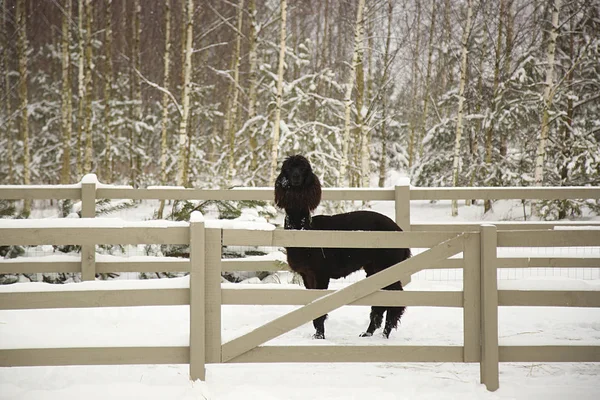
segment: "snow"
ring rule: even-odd
[[[82,184],[98,184],[100,183],[98,179],[96,174],[85,174],[81,181]]]
[[[335,399],[362,399],[369,395],[385,399],[563,399],[569,396],[579,399],[595,399],[600,390],[600,363],[501,363],[500,390],[491,394],[479,382],[479,364],[437,363],[283,364],[208,365],[206,382],[188,381],[188,365],[31,367],[0,368],[0,397],[16,399],[124,399],[133,398],[156,399],[241,399],[297,399],[312,398]],[[189,306],[4,311],[0,312],[2,348],[112,346],[188,346]],[[462,310],[457,308],[409,307],[400,326],[388,341],[378,335],[368,339],[357,337],[367,324],[368,307],[344,307],[331,313],[327,323],[327,340],[317,342],[311,338],[313,324],[306,324],[271,341],[266,345],[462,345]],[[600,309],[502,307],[499,312],[499,345],[597,345],[600,341]],[[223,340],[228,341],[296,308],[292,306],[222,306]],[[37,291],[42,287],[57,289],[113,290],[129,288],[186,287],[190,284],[186,277],[166,280],[134,281],[102,281],[60,285],[32,283],[0,287],[2,292],[22,290]],[[407,290],[460,290],[460,284],[418,281],[407,285]],[[293,285],[262,285],[226,284],[227,288],[301,288]],[[555,288],[571,287],[575,284],[598,287],[598,283],[574,282],[562,279],[553,282]],[[531,286],[531,282],[503,282],[501,288]],[[345,284],[336,282],[331,287],[338,288]]]
[[[154,186],[148,186],[147,189],[151,189],[170,190],[183,190],[187,189],[183,186],[164,186],[156,185]]]
[[[205,221],[204,217],[200,211],[193,211],[190,216],[190,223],[202,223]]]
[[[48,228],[141,228],[146,228],[151,227],[155,228],[178,227],[190,226],[186,221],[169,221],[163,220],[141,221],[129,221],[119,218],[83,218],[79,219],[73,218],[50,218],[48,219],[29,219],[25,220],[19,219],[0,219],[0,228],[29,228],[33,229]]]
[[[249,221],[242,221],[235,219],[233,220],[207,220],[205,226],[208,228],[236,229],[259,230],[264,230],[268,231],[275,230],[275,225],[269,223],[263,222],[264,223]]]
[[[554,229],[557,230],[600,230],[600,226],[584,225],[569,225],[567,226],[555,226]]]

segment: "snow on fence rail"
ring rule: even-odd
[[[206,363],[287,362],[480,362],[481,380],[490,391],[498,388],[498,362],[600,362],[600,346],[498,346],[498,306],[515,306],[600,307],[600,297],[597,291],[547,291],[497,290],[498,248],[528,246],[600,246],[600,230],[514,231],[498,231],[496,226],[488,224],[467,232],[449,231],[396,232],[264,231],[208,228],[198,214],[194,214],[190,223],[142,222],[111,226],[108,222],[90,219],[44,221],[37,226],[31,220],[3,221],[0,225],[0,244],[78,244],[91,246],[106,243],[133,244],[166,243],[190,245],[190,260],[172,265],[190,272],[190,288],[160,289],[24,292],[1,290],[0,295],[0,310],[56,308],[116,307],[171,305],[190,305],[189,346],[165,347],[121,347],[0,349],[0,366],[101,365],[132,364],[190,364],[190,377],[204,379]],[[428,247],[426,251],[370,277],[337,291],[241,288],[221,289],[221,273],[228,265],[221,258],[223,245],[249,245],[271,246],[392,248],[397,247]],[[464,346],[260,346],[269,340],[343,305],[463,307]],[[303,306],[247,334],[225,343],[221,341],[221,306],[225,304],[286,305],[290,304]],[[463,292],[387,292],[380,289],[419,270],[449,263],[463,270]],[[82,271],[93,275],[96,264],[82,258]],[[166,264],[149,262],[142,266],[145,271],[160,271]],[[5,272],[6,264],[0,262],[0,272]],[[463,252],[462,259],[448,258]]]

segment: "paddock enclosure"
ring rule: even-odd
[[[156,221],[111,223],[95,217],[95,199],[272,200],[272,188],[217,190],[151,188],[141,189],[103,185],[88,175],[81,184],[62,186],[0,186],[0,199],[82,199],[82,219],[0,220],[0,245],[47,245],[76,244],[82,246],[81,260],[54,262],[14,260],[0,260],[0,273],[80,272],[83,280],[93,280],[97,272],[190,272],[190,288],[163,289],[15,292],[0,293],[0,310],[174,305],[190,305],[189,346],[169,347],[100,347],[0,349],[0,366],[103,365],[134,364],[189,364],[191,379],[204,379],[206,363],[317,362],[467,362],[480,364],[481,380],[490,391],[499,388],[498,363],[503,362],[600,362],[600,346],[503,346],[498,344],[498,307],[600,307],[600,294],[596,291],[498,290],[498,270],[506,268],[600,268],[600,257],[575,255],[532,257],[516,252],[510,257],[497,257],[504,248],[600,248],[600,222],[510,222],[423,224],[410,224],[410,200],[467,199],[600,199],[600,188],[411,188],[408,183],[389,189],[323,189],[323,200],[395,201],[396,220],[405,232],[354,232],[229,229],[215,227],[196,212],[189,222]],[[273,346],[264,343],[321,315],[346,305],[457,307],[463,308],[463,346],[370,345],[366,346]],[[222,246],[421,248],[426,250],[377,274],[334,291],[297,289],[221,288],[221,273],[225,271],[276,271],[283,267],[275,262],[222,259]],[[221,336],[221,305],[296,305],[300,307],[246,334],[223,343]],[[140,261],[96,262],[95,246],[102,244],[190,244],[190,258],[173,261]],[[411,275],[424,269],[461,269],[463,291],[389,292],[380,289],[398,280],[409,283]]]

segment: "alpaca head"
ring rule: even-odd
[[[288,214],[292,212],[296,213],[305,211],[309,212],[315,209],[321,201],[321,186],[318,177],[313,173],[312,168],[308,160],[304,157],[300,155],[294,155],[286,158],[282,165],[281,171],[275,182],[275,204],[279,207],[285,209]]]

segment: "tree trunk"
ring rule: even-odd
[[[417,9],[416,24],[414,29],[416,36],[415,50],[413,55],[412,72],[412,92],[411,99],[410,122],[410,132],[408,150],[408,165],[409,169],[414,165],[416,156],[415,148],[421,147],[417,140],[417,123],[416,119],[417,111],[417,97],[419,80],[418,77],[419,62],[420,42],[421,10],[420,1],[416,2]]]
[[[83,175],[82,153],[83,149],[82,143],[82,139],[85,129],[85,47],[84,18],[85,0],[79,0],[78,5],[78,72],[78,92],[77,137],[77,141],[76,148],[77,152],[76,161],[76,166],[77,180],[81,179]]]
[[[501,53],[503,29],[503,22],[505,7],[505,0],[500,0],[500,10],[498,18],[498,32],[495,50],[494,78],[493,83],[493,93],[491,105],[491,115],[495,115],[496,107],[496,100],[499,83],[501,58],[502,52]],[[485,162],[488,167],[488,171],[491,168],[492,162],[494,126],[494,121],[491,117],[485,136]],[[486,213],[491,210],[491,200],[484,200],[484,212]]]
[[[165,91],[162,98],[162,110],[161,133],[161,185],[167,185],[167,166],[168,144],[168,132],[169,112],[168,114],[169,96]],[[171,11],[170,0],[165,0],[165,18],[164,22],[165,32],[165,44],[163,62],[164,67],[163,76],[163,85],[164,89],[169,90],[170,80],[170,61],[171,41],[170,37],[171,33]],[[165,203],[162,199],[157,215],[158,219],[162,219]]]
[[[363,147],[366,143],[366,140],[363,111],[365,108],[365,78],[363,58],[364,58],[364,40],[361,41],[357,51],[356,70],[356,115],[355,122],[356,126],[355,131],[355,138],[354,142],[359,145],[354,147],[354,151],[353,164],[355,168],[349,172],[352,176],[351,185],[359,187],[361,186],[363,179],[362,159]]]
[[[453,159],[453,185],[454,187],[458,186],[459,163],[460,155],[460,149],[463,127],[462,118],[463,120],[464,106],[464,96],[467,74],[468,38],[469,40],[472,14],[472,0],[467,0],[467,20],[464,28],[462,40],[461,68],[461,72],[458,96],[458,104],[456,128],[456,135]],[[458,216],[458,207],[457,200],[452,200],[452,216]]]
[[[425,83],[425,92],[423,96],[423,108],[421,120],[421,128],[420,133],[417,137],[418,149],[418,154],[420,158],[423,154],[423,147],[422,143],[427,133],[427,123],[429,99],[430,95],[431,78],[433,47],[433,38],[435,30],[436,11],[437,1],[435,0],[432,3],[431,19],[428,42],[428,52],[426,76]]]
[[[274,186],[276,171],[279,147],[280,123],[283,91],[283,79],[285,59],[286,41],[286,30],[287,8],[287,4],[286,0],[281,0],[281,18],[280,39],[279,60],[278,71],[277,92],[275,117],[272,141],[271,160],[269,186]]]
[[[331,62],[330,45],[329,43],[331,39],[331,25],[329,22],[329,0],[325,0],[324,9],[324,19],[323,38],[322,60],[321,69],[323,69],[326,65],[330,65]]]
[[[506,14],[505,24],[506,28],[505,51],[503,73],[504,79],[508,79],[511,73],[512,55],[513,43],[514,17],[513,19],[512,8],[515,1],[509,0],[505,8]],[[508,147],[507,143],[508,139],[508,134],[505,132],[500,132],[500,147],[499,152],[502,157],[506,157]]]
[[[27,30],[27,15],[25,5],[25,0],[17,0],[16,13],[16,26],[18,38],[17,48],[18,56],[19,82],[19,101],[21,118],[20,123],[20,134],[23,145],[23,183],[28,186],[31,182],[30,177],[30,152],[28,122],[28,60],[27,53],[28,49]],[[24,216],[29,216],[31,209],[31,200],[25,200],[23,212]]]
[[[6,1],[2,1],[2,43],[3,47],[2,54],[2,70],[4,74],[1,78],[4,83],[4,106],[5,114],[7,117],[4,126],[7,139],[8,167],[8,184],[15,184],[15,166],[14,155],[13,132],[12,130],[13,124],[11,100],[11,92],[9,60],[9,48],[7,27],[8,25],[8,15]]]
[[[185,19],[186,33],[184,37],[185,43],[183,75],[182,94],[182,116],[179,128],[179,154],[178,177],[177,181],[179,186],[183,186],[188,184],[188,173],[187,171],[189,163],[188,144],[188,134],[187,134],[190,110],[190,85],[192,65],[193,27],[193,15],[194,9],[193,4],[193,0],[187,0],[187,9],[185,15]]]
[[[69,25],[71,20],[72,0],[65,0],[62,21],[62,80],[61,103],[61,118],[63,138],[62,167],[60,184],[66,184],[70,183],[70,154],[72,130],[71,119],[72,110],[71,97],[70,62],[70,32]]]
[[[139,77],[136,71],[140,71],[140,48],[141,28],[140,24],[141,8],[140,0],[134,0],[133,7],[132,39],[133,43],[131,56],[132,62],[130,73],[130,93],[131,97],[130,118],[131,118],[130,135],[130,185],[136,186],[141,167],[141,158],[139,154],[140,142],[141,139],[139,129],[139,123],[142,119],[141,98],[141,86]]]
[[[543,106],[541,128],[540,137],[536,157],[535,174],[534,178],[535,182],[535,186],[542,186],[543,182],[544,167],[546,147],[546,142],[548,137],[549,127],[550,113],[549,113],[552,103],[554,84],[554,69],[556,42],[559,28],[558,23],[561,0],[554,0],[552,5],[548,5],[552,8],[552,27],[548,44],[547,53],[547,63],[545,87],[543,97]]]
[[[249,66],[249,84],[248,107],[248,119],[252,120],[256,115],[257,90],[258,86],[258,60],[257,45],[258,43],[257,32],[256,9],[255,0],[249,0],[248,11],[250,19],[249,26],[248,44],[249,48],[248,52]],[[257,152],[258,144],[257,132],[250,126],[250,146],[251,168],[252,170],[256,170],[258,163],[258,156]]]
[[[571,134],[573,129],[574,107],[574,93],[567,97],[567,107],[566,114],[562,117],[563,121],[562,126],[562,136],[561,140],[562,144],[561,149],[563,159],[565,160],[559,170],[560,180],[560,186],[569,186],[569,169],[567,160],[573,159],[571,144]],[[569,25],[570,25],[569,34],[569,60],[572,67],[577,63],[575,53],[575,36],[577,36],[574,18],[570,18]],[[567,201],[562,201],[559,206],[558,215],[559,220],[567,218]],[[565,84],[567,88],[573,88],[573,68],[569,68],[565,80]]]
[[[105,20],[105,41],[104,45],[105,49],[104,76],[104,101],[105,139],[104,162],[103,174],[104,179],[107,183],[111,183],[113,179],[112,146],[112,140],[114,136],[111,111],[111,103],[113,99],[112,83],[113,83],[112,48],[112,0],[106,0]]]
[[[243,12],[244,0],[239,0],[237,8],[236,40],[233,61],[234,68],[233,73],[234,75],[231,90],[232,95],[231,100],[230,109],[228,113],[228,118],[226,118],[228,129],[229,145],[229,156],[227,172],[228,180],[231,184],[235,173],[235,142],[236,124],[238,111],[239,81],[240,58],[243,16]]]
[[[91,125],[92,127],[92,96],[93,92],[92,69],[92,33],[91,29],[92,25],[92,0],[86,0],[85,11],[86,36],[85,67],[85,110],[84,125],[86,142],[85,143],[84,168],[84,173],[92,173],[92,163],[93,141]]]
[[[345,111],[344,136],[342,145],[343,147],[338,180],[338,186],[344,186],[346,179],[349,153],[350,131],[350,119],[352,100],[352,93],[354,85],[355,84],[357,67],[359,60],[359,53],[361,52],[363,44],[363,40],[364,20],[363,16],[365,0],[359,0],[358,5],[355,29],[354,42],[354,48],[352,60],[344,97]]]
[[[382,93],[382,118],[381,131],[382,151],[379,170],[379,178],[378,187],[384,187],[387,173],[387,118],[388,106],[387,108],[388,97],[386,88],[388,75],[388,65],[390,61],[390,47],[393,16],[393,0],[388,0],[388,6],[387,15],[388,19],[387,24],[387,31],[383,61],[383,74],[381,74],[380,89],[380,93]]]
[[[365,187],[370,187],[370,146],[371,142],[370,133],[370,129],[363,119],[361,130],[361,181],[360,186]],[[373,20],[371,17],[368,24],[367,45],[367,65],[368,65],[366,81],[366,93],[364,97],[365,100],[370,102],[372,97],[373,83],[373,66],[372,62],[373,54]],[[370,119],[370,115],[366,114],[364,118]]]

